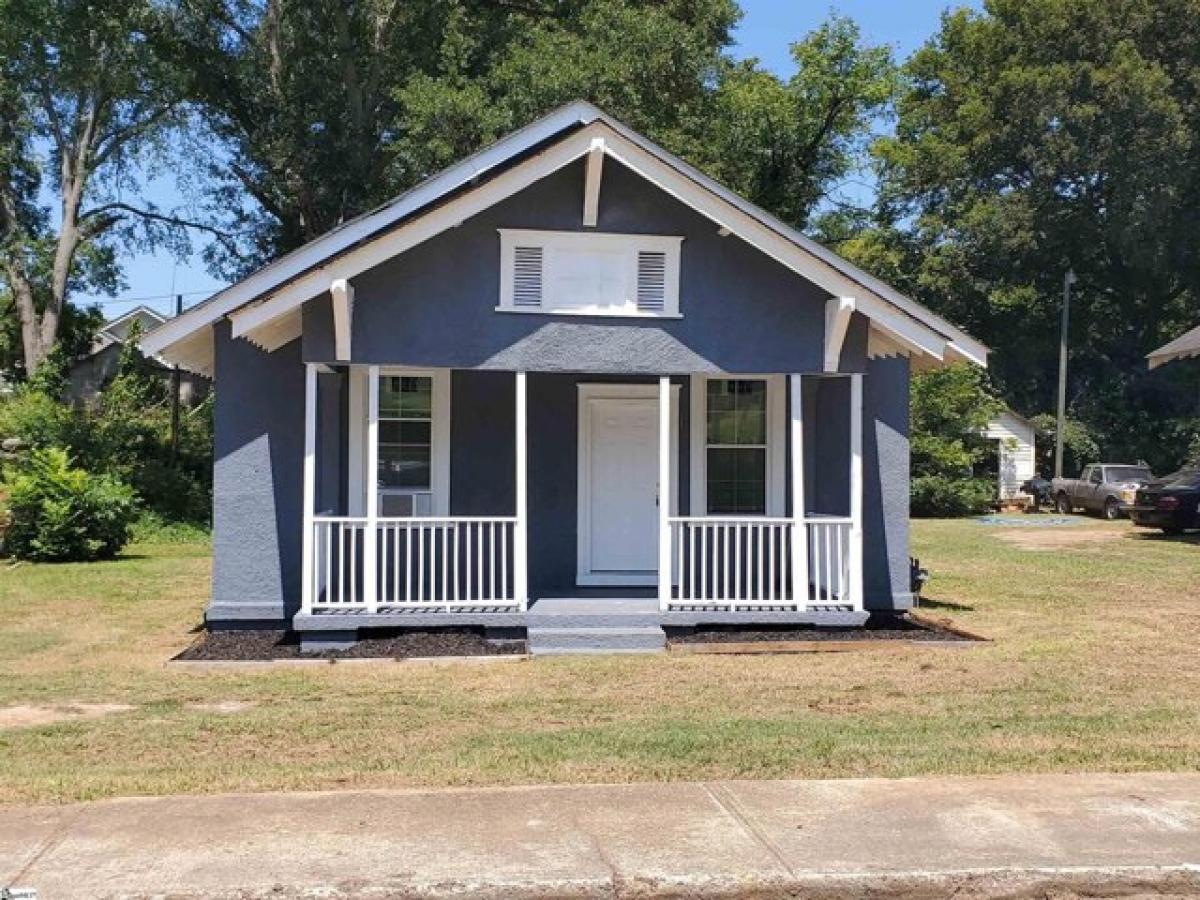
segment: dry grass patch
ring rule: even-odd
[[[1078,526],[1114,534],[1101,552],[1029,553],[974,522],[920,522],[914,526],[914,551],[933,572],[926,612],[995,639],[965,652],[759,656],[659,656],[536,660],[516,666],[336,666],[260,671],[184,672],[163,663],[189,643],[207,597],[209,565],[206,546],[137,547],[125,560],[88,566],[29,566],[0,573],[0,707],[120,704],[134,708],[120,714],[0,731],[0,802],[66,801],[117,795],[223,791],[744,777],[815,777],[1031,771],[1193,769],[1200,764],[1200,551],[1186,541],[1136,539],[1128,523]]]

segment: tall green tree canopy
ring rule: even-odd
[[[1068,266],[1075,270],[1069,397],[1072,413],[1104,437],[1103,450],[1113,456],[1148,459],[1159,469],[1177,464],[1184,454],[1200,385],[1194,366],[1147,373],[1143,355],[1195,320],[1200,308],[1200,4],[1193,0],[987,0],[983,12],[961,10],[944,15],[940,30],[907,64],[896,135],[878,142],[883,230],[861,236],[850,246],[854,255],[992,345],[994,378],[1008,400],[1030,414],[1053,410],[1062,279]]]
[[[486,143],[572,99],[587,98],[798,225],[803,225],[825,191],[853,166],[873,116],[889,101],[896,80],[888,50],[864,46],[853,23],[837,19],[795,45],[799,74],[783,82],[753,62],[735,63],[727,53],[740,12],[734,0],[318,0],[301,4],[270,0],[177,0],[160,38],[163,55],[180,62],[200,117],[218,148],[202,145],[213,211],[242,241],[234,254],[218,246],[211,263],[227,277],[242,273],[401,192]]]
[[[0,0],[0,308],[19,325],[23,363],[32,372],[60,338],[64,321],[70,322],[69,296],[82,289],[111,292],[119,285],[120,269],[115,255],[117,248],[183,240],[183,230],[193,224],[133,199],[181,105],[173,67],[150,46],[158,15],[150,0]]]

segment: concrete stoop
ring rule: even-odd
[[[641,598],[550,598],[537,601],[530,609],[527,634],[529,652],[534,656],[622,653],[651,653],[664,651],[666,644],[665,632],[658,623],[657,600]]]

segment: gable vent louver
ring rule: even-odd
[[[543,248],[539,246],[516,246],[514,250],[513,271],[513,306],[525,308],[541,306],[543,295]]]
[[[639,251],[637,261],[637,307],[640,311],[661,312],[665,310],[666,292],[666,253],[659,251]]]

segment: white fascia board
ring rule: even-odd
[[[870,317],[909,347],[940,360],[945,356],[947,339],[932,328],[906,314],[796,243],[742,210],[719,193],[695,182],[651,152],[615,133],[606,142],[606,151],[618,161],[694,210],[737,235],[758,249],[835,297],[855,297],[858,311]]]
[[[672,167],[704,189],[719,197],[742,213],[784,237],[856,284],[894,305],[904,312],[944,335],[957,356],[986,368],[988,348],[954,325],[838,255],[827,248],[731,191],[622,123],[601,112],[599,119],[630,142],[661,160],[669,160]],[[718,221],[719,228],[728,229],[727,223]],[[846,292],[852,296],[858,292]]]
[[[1200,325],[1147,355],[1149,368],[1153,369],[1171,361],[1200,355]]]
[[[590,103],[576,101],[517,131],[447,169],[380,208],[357,218],[273,262],[181,315],[169,320],[146,335],[142,343],[147,354],[156,354],[186,338],[192,332],[212,324],[242,306],[298,276],[332,256],[346,250],[452,191],[465,185],[515,156],[573,126],[593,122],[603,114]]]
[[[593,124],[555,143],[496,178],[419,217],[389,233],[362,245],[291,282],[258,303],[239,312],[233,318],[233,336],[242,336],[325,291],[334,280],[351,278],[390,259],[478,214],[587,154],[597,126]]]

